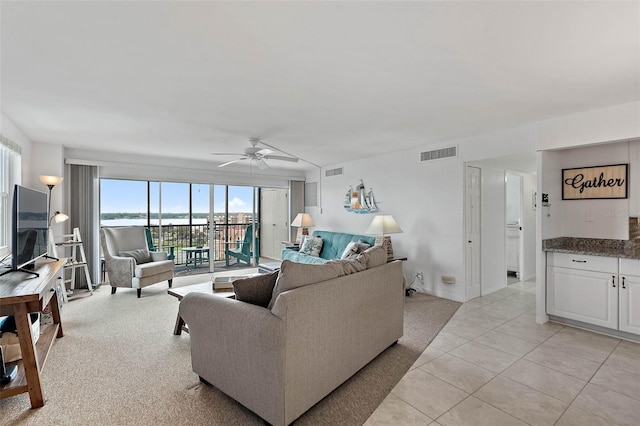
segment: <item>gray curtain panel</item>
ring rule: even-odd
[[[94,285],[101,282],[100,254],[99,249],[99,175],[97,166],[77,165],[70,165],[69,179],[70,221],[71,229],[78,227],[84,243],[84,248],[87,259],[90,276]],[[76,273],[75,288],[86,288],[87,284],[84,274]]]

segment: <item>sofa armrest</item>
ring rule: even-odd
[[[204,379],[264,418],[275,424],[284,414],[284,394],[282,390],[285,386],[284,368],[285,354],[285,324],[265,308],[232,299],[201,293],[189,293],[182,300],[179,307],[180,316],[188,324],[191,344],[192,367],[194,372]]]
[[[135,269],[136,262],[132,257],[112,256],[105,256],[105,268],[109,276],[109,281],[112,286],[125,287],[131,287]]]

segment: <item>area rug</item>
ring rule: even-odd
[[[46,403],[44,407],[31,410],[27,393],[0,400],[1,423],[5,425],[58,424],[70,425],[193,424],[222,425],[263,425],[260,418],[213,387],[201,384],[191,369],[189,335],[173,336],[172,332],[178,308],[178,300],[166,294],[167,286],[163,283],[144,288],[139,300],[134,289],[121,289],[111,296],[109,286],[100,286],[92,296],[69,302],[62,307],[64,337],[56,340],[41,376]],[[297,420],[295,425],[360,425],[364,423],[458,308],[460,303],[416,293],[412,298],[406,298],[404,335],[395,346],[388,349]],[[174,287],[202,282],[203,276],[175,278]]]

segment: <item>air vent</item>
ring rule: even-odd
[[[428,161],[453,157],[457,157],[457,146],[450,147],[424,152],[420,153],[420,161]]]
[[[343,173],[343,168],[341,167],[339,168],[338,168],[327,170],[325,172],[325,176],[328,177],[339,175],[342,175]]]
[[[304,207],[313,207],[318,205],[317,198],[317,182],[312,182],[310,183],[305,183],[304,196]]]

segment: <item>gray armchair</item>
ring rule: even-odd
[[[167,260],[167,252],[152,252],[148,251],[144,227],[103,227],[100,231],[101,243],[105,264],[113,295],[118,287],[136,288],[138,299],[141,295],[141,289],[146,286],[167,280],[171,289],[175,266],[172,260]]]

